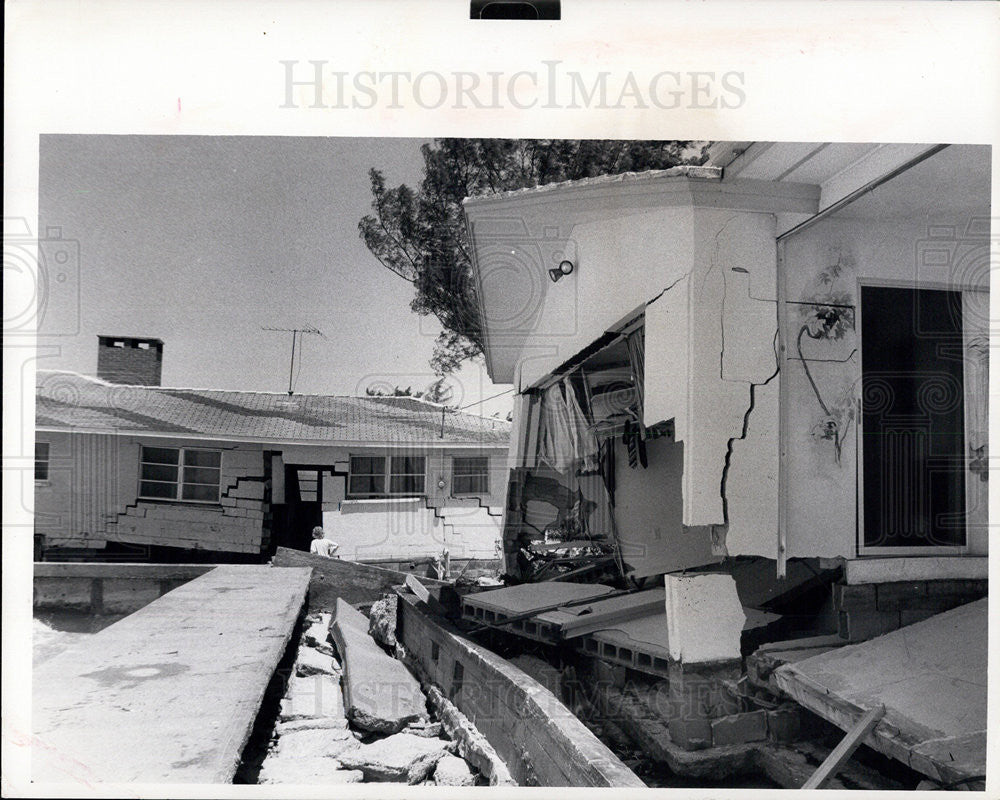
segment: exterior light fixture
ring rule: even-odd
[[[562,260],[557,268],[552,268],[548,270],[549,276],[553,282],[558,282],[563,276],[571,274],[574,269],[574,265],[572,261],[568,260]]]

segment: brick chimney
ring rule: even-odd
[[[135,385],[157,386],[161,384],[163,341],[155,338],[111,336],[99,335],[97,377],[108,382]]]

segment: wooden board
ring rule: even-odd
[[[273,569],[267,566],[229,565],[215,568],[41,664],[32,675],[32,780],[85,784],[109,782],[172,782],[231,783],[266,689],[287,646],[304,602],[310,574],[307,569]]]

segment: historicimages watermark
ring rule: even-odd
[[[745,73],[738,71],[663,70],[649,73],[629,70],[621,73],[606,70],[586,73],[564,68],[561,60],[543,60],[536,68],[513,71],[415,71],[340,70],[328,60],[280,60],[282,97],[281,109],[400,109],[414,105],[423,109],[552,110],[556,109],[633,110],[649,109],[672,110],[678,109],[735,110],[747,102]]]

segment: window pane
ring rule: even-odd
[[[425,458],[422,456],[394,456],[391,463],[393,475],[412,475],[416,474],[423,475],[425,470]]]
[[[184,465],[211,467],[217,468],[221,466],[221,452],[209,450],[184,450]]]
[[[174,466],[158,464],[142,464],[141,478],[145,481],[163,481],[176,483],[177,479],[178,468]]]
[[[35,453],[34,480],[48,480],[49,464],[49,442],[35,442]]]
[[[422,494],[424,490],[424,475],[392,475],[390,482],[390,494]]]
[[[185,467],[184,472],[184,483],[193,483],[219,485],[220,470],[205,467],[201,468],[193,467]]]
[[[177,487],[175,483],[161,483],[144,481],[140,483],[140,496],[146,497],[159,498],[175,499]]]
[[[485,476],[461,476],[455,475],[453,482],[453,494],[483,494],[488,493],[488,482]]]
[[[385,494],[385,481],[384,476],[352,475],[350,481],[349,494],[358,496],[379,495]]]
[[[145,447],[142,447],[142,461],[147,462],[163,464],[179,464],[179,450],[175,448]]]
[[[211,486],[184,484],[182,498],[186,500],[211,501],[218,501],[218,486]]]
[[[352,456],[351,459],[350,471],[352,475],[356,474],[361,475],[382,475],[385,471],[385,457]]]

